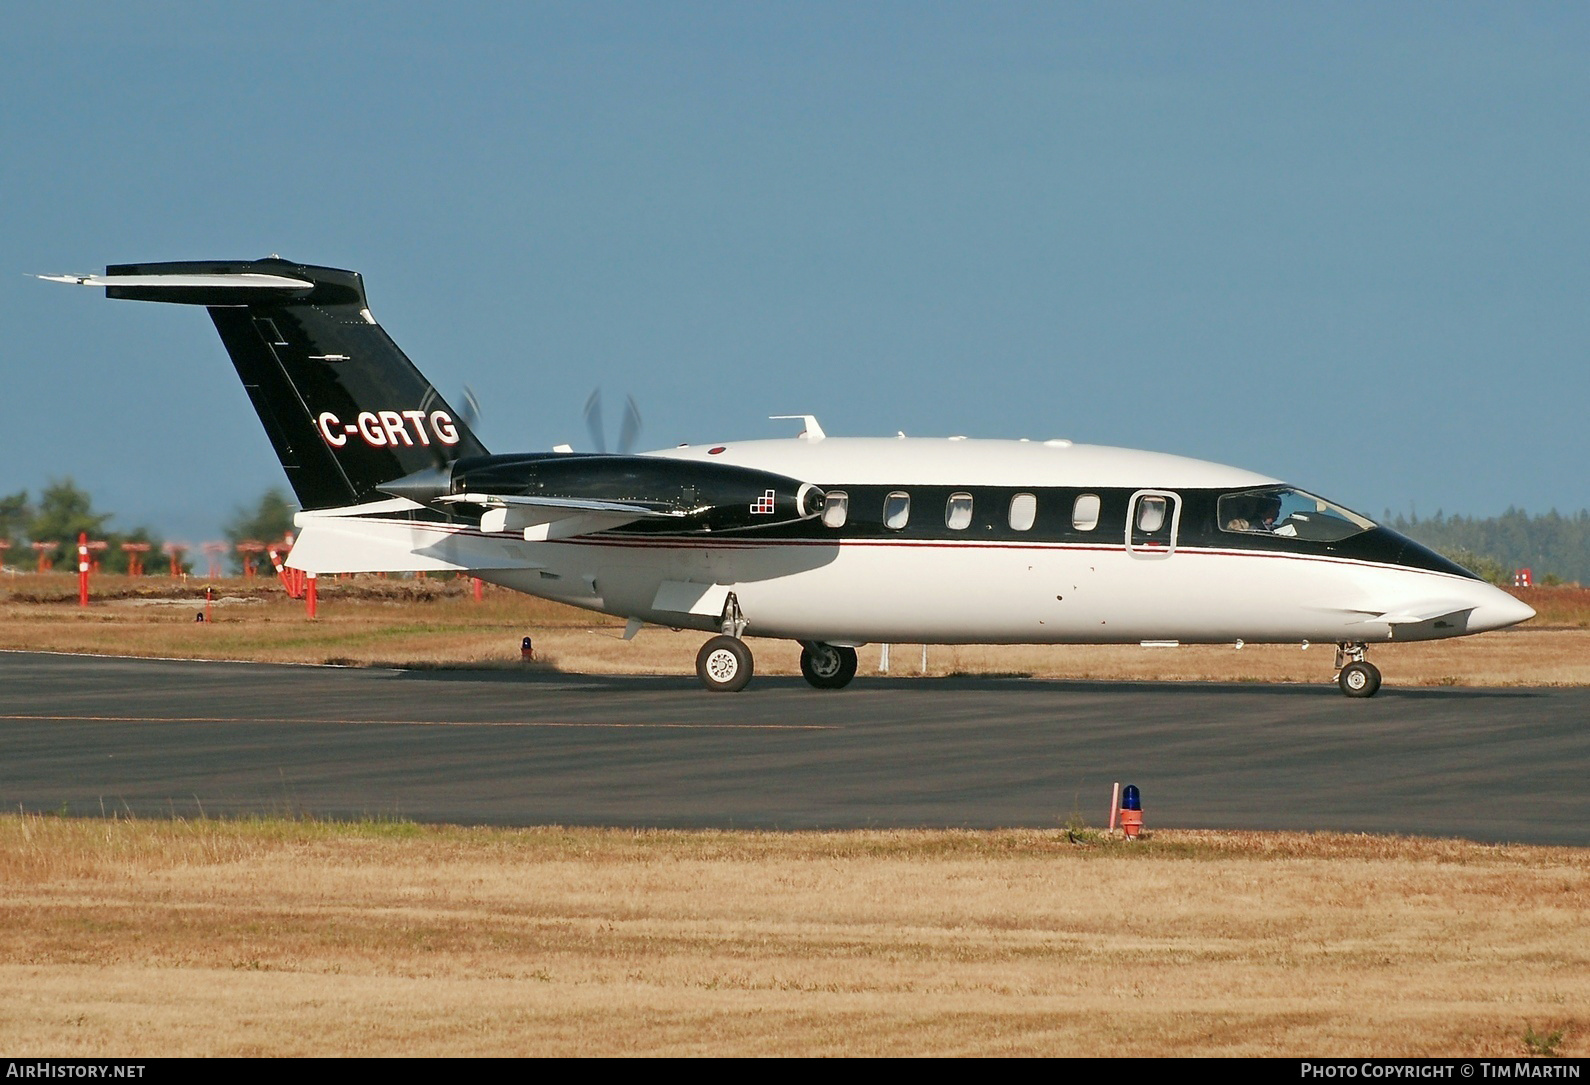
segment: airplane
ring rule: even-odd
[[[686,445],[636,455],[553,451],[492,454],[375,320],[359,273],[271,258],[249,261],[192,261],[110,265],[104,275],[39,276],[105,290],[106,297],[204,306],[220,336],[301,505],[289,565],[309,573],[458,571],[506,588],[627,619],[626,640],[648,624],[711,633],[696,658],[697,677],[708,691],[739,692],[755,672],[747,636],[798,640],[804,679],[818,689],[842,689],[857,673],[857,647],[869,643],[1176,644],[1335,643],[1336,682],[1347,697],[1372,697],[1382,684],[1367,645],[1464,636],[1525,622],[1535,611],[1450,560],[1354,511],[1269,476],[1180,456],[1054,440],[829,437],[813,415],[784,415],[803,423],[798,437]]]

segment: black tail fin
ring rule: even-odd
[[[176,262],[109,266],[103,281],[108,297],[205,305],[303,508],[316,509],[349,505],[381,498],[380,485],[413,473],[487,452],[466,424],[373,319],[359,273],[270,259],[256,261]]]

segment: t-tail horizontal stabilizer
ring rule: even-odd
[[[263,297],[281,298],[311,293],[316,285],[311,281],[279,275],[252,273],[229,274],[81,275],[36,276],[42,280],[107,289],[107,297],[132,300],[145,300],[192,304],[247,304],[249,291]]]

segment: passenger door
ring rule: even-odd
[[[1179,525],[1180,503],[1179,496],[1167,491],[1144,490],[1134,493],[1130,502],[1126,541],[1128,552],[1135,557],[1147,559],[1164,559],[1174,552]]]

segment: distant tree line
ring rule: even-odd
[[[1423,518],[1385,515],[1384,524],[1454,559],[1487,579],[1510,584],[1515,568],[1531,568],[1536,583],[1590,582],[1590,509],[1567,515],[1555,511],[1531,516],[1521,509],[1511,508],[1499,516],[1482,519],[1462,516],[1444,516],[1439,510],[1433,517]]]
[[[35,541],[55,543],[44,555],[59,568],[76,568],[76,546],[79,533],[86,533],[90,540],[105,541],[109,546],[94,555],[102,572],[126,573],[131,555],[121,548],[123,543],[148,543],[151,549],[143,555],[144,572],[151,575],[169,573],[169,558],[161,551],[165,540],[143,525],[126,532],[108,529],[113,513],[94,511],[92,497],[70,478],[52,480],[33,502],[26,490],[0,497],[0,537],[11,543],[4,553],[5,565],[24,570],[36,568],[38,556],[32,545]],[[293,507],[280,489],[269,489],[253,507],[238,507],[222,531],[229,544],[251,540],[270,542],[281,539],[292,526]],[[192,570],[196,554],[185,555],[183,568]],[[241,562],[234,550],[230,558],[234,568],[241,568]],[[194,547],[204,540],[187,540]]]

